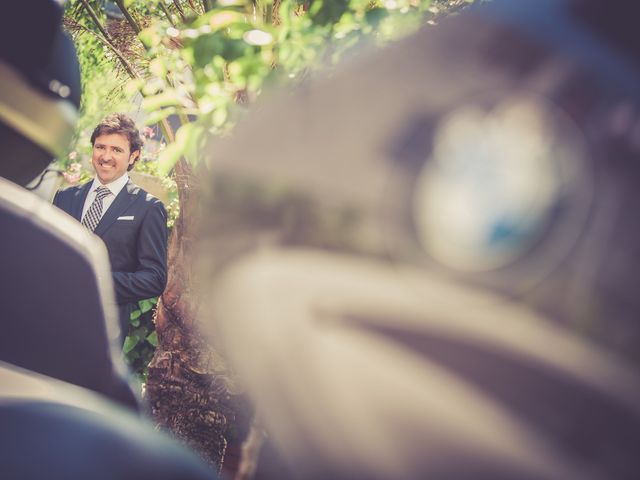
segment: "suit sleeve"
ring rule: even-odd
[[[53,198],[52,203],[55,206],[59,208],[62,208],[61,204],[62,194],[62,190],[57,190]]]
[[[149,208],[140,228],[137,245],[138,268],[133,272],[113,272],[113,279],[117,302],[123,304],[161,295],[166,285],[167,277],[167,215],[164,207],[161,202],[156,200]]]
[[[69,190],[58,189],[55,194],[52,201],[52,205],[60,209],[70,216],[72,211],[71,199],[73,198]]]

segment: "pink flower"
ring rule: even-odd
[[[76,173],[80,172],[81,168],[81,164],[76,162],[73,163],[68,166],[68,171],[71,173]]]
[[[70,184],[70,185],[77,184],[80,179],[80,172],[74,173],[63,172],[63,177],[65,178],[66,182]]]
[[[154,129],[148,126],[145,126],[143,130],[143,136],[147,137],[148,138],[152,138],[155,136],[155,132]]]
[[[68,158],[71,160],[75,160],[76,159],[78,154],[77,153],[76,151],[73,151],[68,154]]]

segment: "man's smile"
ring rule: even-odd
[[[99,135],[94,141],[92,157],[92,163],[98,174],[100,181],[106,185],[121,177],[128,171],[129,166],[133,164],[139,153],[138,151],[131,153],[129,141],[125,134],[115,133]]]

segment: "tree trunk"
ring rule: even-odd
[[[160,427],[169,431],[197,452],[219,471],[223,462],[226,446],[225,435],[229,421],[234,416],[229,407],[230,398],[223,380],[215,374],[209,349],[200,341],[196,326],[196,309],[191,288],[192,245],[195,232],[198,205],[197,200],[197,186],[190,165],[182,158],[175,168],[181,208],[170,238],[168,249],[168,284],[158,304],[156,315],[156,328],[158,336],[158,346],[150,365],[145,395],[151,406],[154,419]]]

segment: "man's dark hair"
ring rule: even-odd
[[[128,140],[130,148],[130,153],[137,151],[141,151],[143,143],[140,133],[133,120],[125,114],[117,113],[106,116],[96,127],[91,136],[91,144],[94,145],[96,138],[102,135],[117,134],[123,134]],[[132,170],[140,156],[128,167],[128,171]]]

